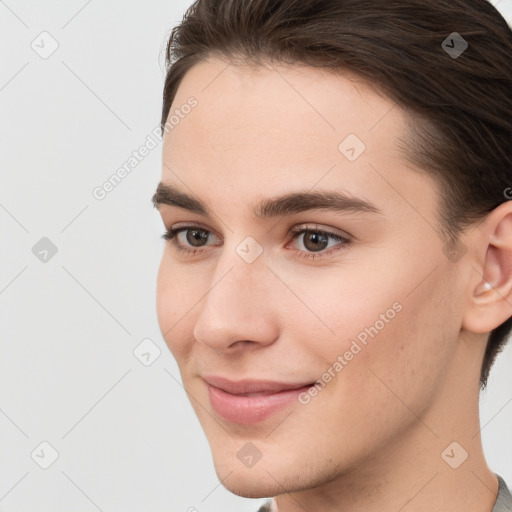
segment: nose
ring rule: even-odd
[[[194,328],[194,339],[217,352],[238,350],[242,347],[259,347],[273,343],[278,338],[278,310],[274,307],[277,279],[266,266],[262,254],[254,262],[248,263],[241,258],[233,248],[230,252],[224,247],[224,253],[220,259],[205,297],[198,305],[201,309]]]

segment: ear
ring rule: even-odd
[[[488,214],[485,220],[474,233],[472,241],[475,245],[474,256],[470,263],[472,267],[469,281],[467,306],[463,318],[462,327],[469,331],[477,333],[488,333],[500,325],[512,316],[512,201],[507,201]]]

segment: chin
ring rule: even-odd
[[[241,497],[255,499],[272,497],[284,492],[283,486],[278,483],[265,471],[261,475],[261,469],[257,475],[252,469],[244,471],[236,471],[220,474],[217,471],[217,475],[223,486],[232,493]]]
[[[304,474],[298,474],[293,469],[288,474],[289,468],[281,468],[274,466],[268,458],[266,462],[263,458],[255,466],[248,468],[244,467],[237,458],[231,459],[222,456],[214,459],[214,466],[218,479],[227,490],[236,495],[247,498],[266,498],[273,497],[288,492],[301,491],[310,487],[310,482],[308,482],[308,476]]]

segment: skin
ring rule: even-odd
[[[479,375],[488,333],[511,315],[512,202],[505,203],[465,232],[462,241],[467,252],[456,262],[445,255],[436,217],[437,183],[406,160],[396,144],[407,137],[406,114],[394,103],[353,78],[303,66],[235,66],[215,57],[194,66],[183,78],[170,112],[194,96],[199,104],[164,137],[162,181],[205,202],[214,214],[208,217],[166,204],[158,205],[165,228],[194,223],[211,234],[203,248],[191,245],[182,231],[178,243],[203,252],[193,256],[179,253],[170,241],[166,242],[158,275],[157,308],[161,331],[179,367],[183,383],[210,445],[217,475],[225,487],[237,495],[255,498],[275,496],[279,512],[322,511],[491,511],[499,485],[483,456],[478,413]],[[347,351],[358,334],[378,320],[396,302],[403,307],[307,405],[295,402],[263,422],[245,427],[224,421],[212,408],[203,376],[206,372],[235,380],[249,378],[291,382],[316,381]],[[313,211],[261,220],[251,210],[260,200],[295,191],[337,190],[371,202],[383,213]],[[314,254],[303,233],[293,240],[287,231],[300,224],[351,237],[353,243],[343,247],[333,239],[315,260],[299,257]],[[365,143],[367,149],[352,163],[337,148],[350,132]],[[249,235],[264,249],[261,255],[249,265],[235,249]],[[455,470],[440,455],[456,440],[469,457]],[[250,440],[262,455],[253,467],[245,467],[236,454]],[[489,291],[482,288],[486,280],[494,285]],[[458,447],[453,453],[456,459],[463,453]],[[325,255],[335,245],[342,249]]]

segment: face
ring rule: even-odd
[[[390,456],[398,441],[417,431],[417,416],[433,410],[455,362],[455,348],[462,312],[453,297],[459,287],[452,261],[444,255],[435,217],[438,188],[434,181],[408,164],[396,145],[407,134],[404,113],[389,100],[350,78],[303,66],[238,67],[213,59],[194,66],[183,79],[170,112],[175,116],[164,139],[162,185],[155,197],[166,230],[180,229],[165,245],[158,277],[157,306],[161,331],[179,366],[183,383],[210,445],[217,474],[227,488],[242,496],[261,497],[328,484],[341,474],[371,465]]]

